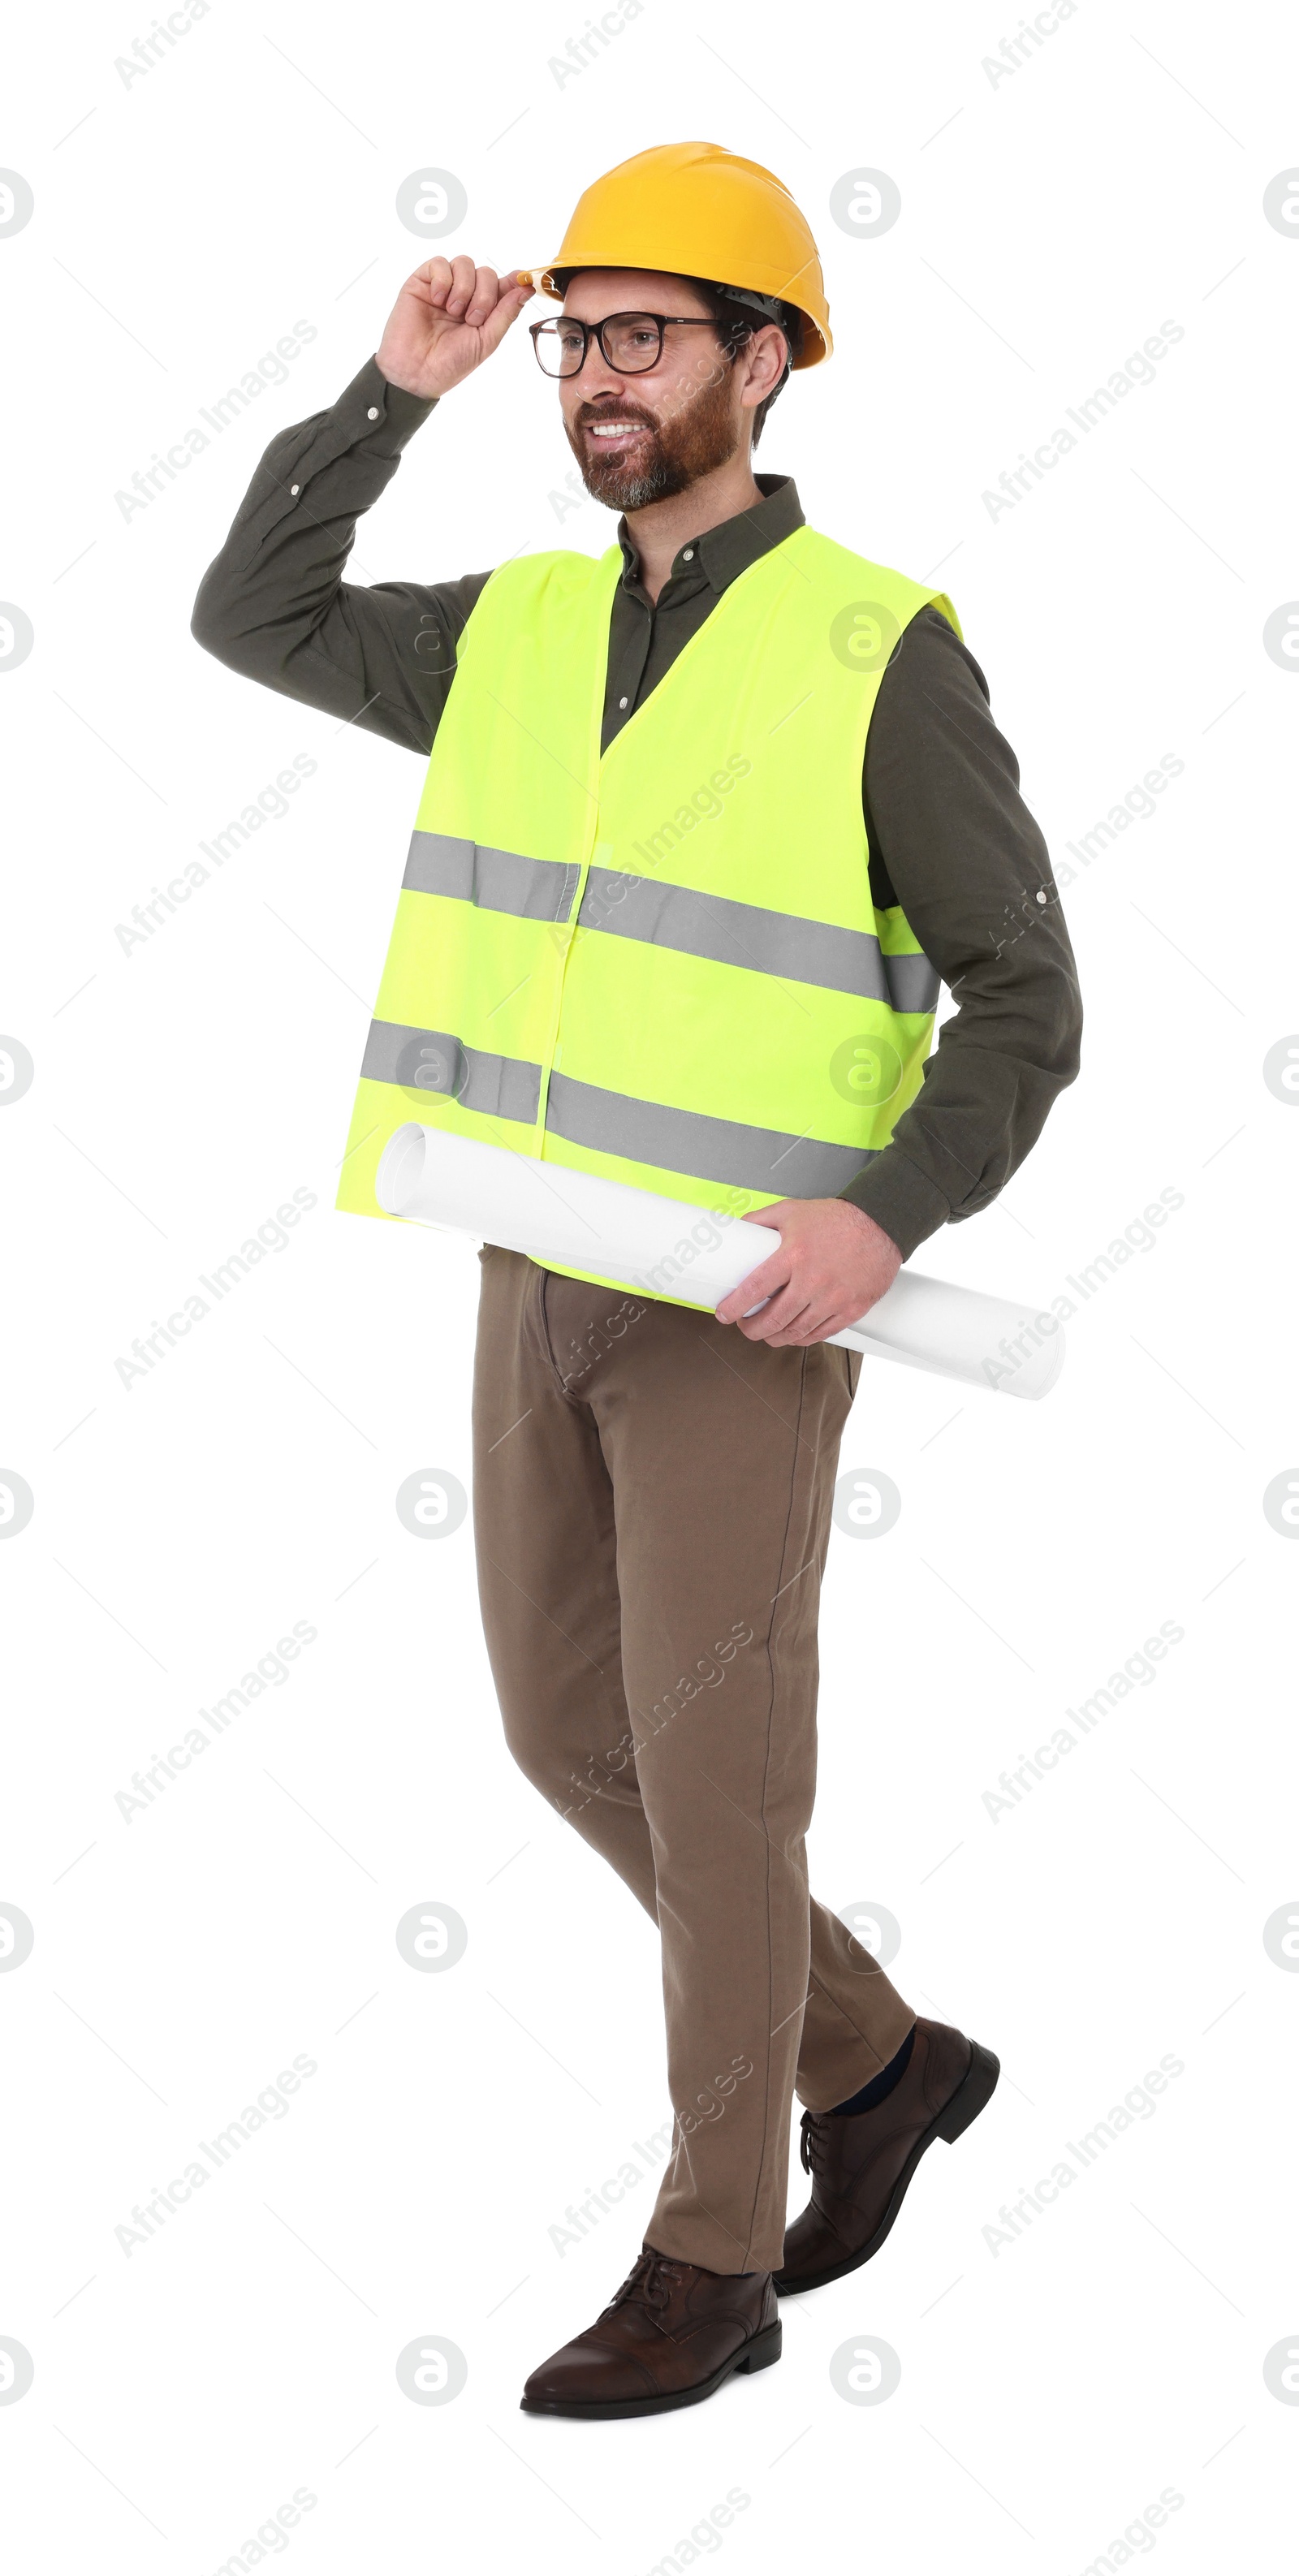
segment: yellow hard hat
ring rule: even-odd
[[[797,309],[803,324],[792,366],[805,369],[831,354],[833,345],[819,257],[809,226],[783,183],[764,167],[708,142],[687,142],[654,147],[635,155],[595,181],[580,197],[555,260],[530,272],[534,283],[544,294],[563,295],[554,273],[590,267],[647,269],[689,276]]]

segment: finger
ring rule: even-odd
[[[446,309],[449,315],[462,319],[473,295],[476,276],[475,262],[465,254],[456,254],[451,263],[453,283],[446,301]]]
[[[775,1298],[758,1314],[739,1319],[739,1329],[746,1339],[771,1340],[789,1336],[795,1328],[810,1317],[812,1312],[806,1292],[792,1286]]]
[[[750,1308],[766,1297],[770,1297],[787,1284],[791,1275],[791,1257],[783,1246],[748,1273],[744,1280],[721,1301],[715,1311],[719,1319],[727,1323],[736,1321]]]
[[[532,289],[528,284],[503,284],[494,310],[482,327],[482,337],[485,349],[489,353],[496,348],[532,293]]]
[[[451,264],[441,255],[434,255],[415,275],[412,284],[424,283],[428,292],[429,301],[439,307],[443,306],[453,283]]]
[[[464,318],[468,324],[478,327],[488,319],[497,302],[498,284],[496,272],[488,265],[476,267],[474,290]]]
[[[834,1316],[825,1316],[813,1324],[804,1317],[795,1330],[779,1338],[791,1346],[813,1347],[827,1340],[839,1327]]]

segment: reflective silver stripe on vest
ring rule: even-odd
[[[578,915],[579,926],[636,939],[698,957],[887,1003],[892,999],[879,943],[874,934],[820,922],[675,885],[592,867]]]
[[[403,879],[403,889],[469,901],[475,906],[524,918],[561,922],[567,919],[580,874],[580,865],[534,859],[453,836],[417,831],[413,835]]]
[[[899,1013],[932,1013],[937,1007],[941,980],[937,969],[923,953],[885,956],[883,962],[892,1008]]]
[[[553,1072],[548,1089],[546,1129],[579,1146],[694,1177],[789,1197],[836,1196],[877,1150],[846,1146],[728,1121],[613,1092]]]
[[[361,1070],[361,1078],[399,1085],[413,1093],[423,1092],[454,1096],[465,1109],[532,1124],[536,1121],[540,1097],[541,1069],[538,1064],[494,1054],[467,1046],[454,1035],[375,1020],[371,1025]]]

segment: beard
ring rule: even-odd
[[[729,369],[725,369],[666,419],[659,421],[632,397],[625,405],[614,402],[585,406],[566,431],[587,491],[593,498],[620,512],[633,512],[685,490],[697,480],[727,463],[739,446],[740,434],[732,416]],[[646,431],[632,458],[603,460],[587,446],[585,427],[611,415],[637,421]]]

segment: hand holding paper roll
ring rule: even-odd
[[[862,1320],[893,1284],[903,1263],[898,1245],[868,1214],[841,1198],[785,1198],[744,1215],[745,1224],[764,1228],[765,1259],[717,1308],[718,1321],[737,1325],[747,1339],[764,1340],[774,1347],[825,1338]]]
[[[598,1278],[614,1287],[713,1309],[771,1254],[762,1228],[548,1161],[527,1157],[435,1127],[410,1122],[393,1133],[380,1160],[375,1182],[378,1204],[390,1215],[519,1251],[541,1264]],[[840,1346],[1018,1397],[1039,1398],[1051,1389],[1063,1363],[1063,1334],[1053,1314],[904,1270],[857,1324],[828,1336]]]

